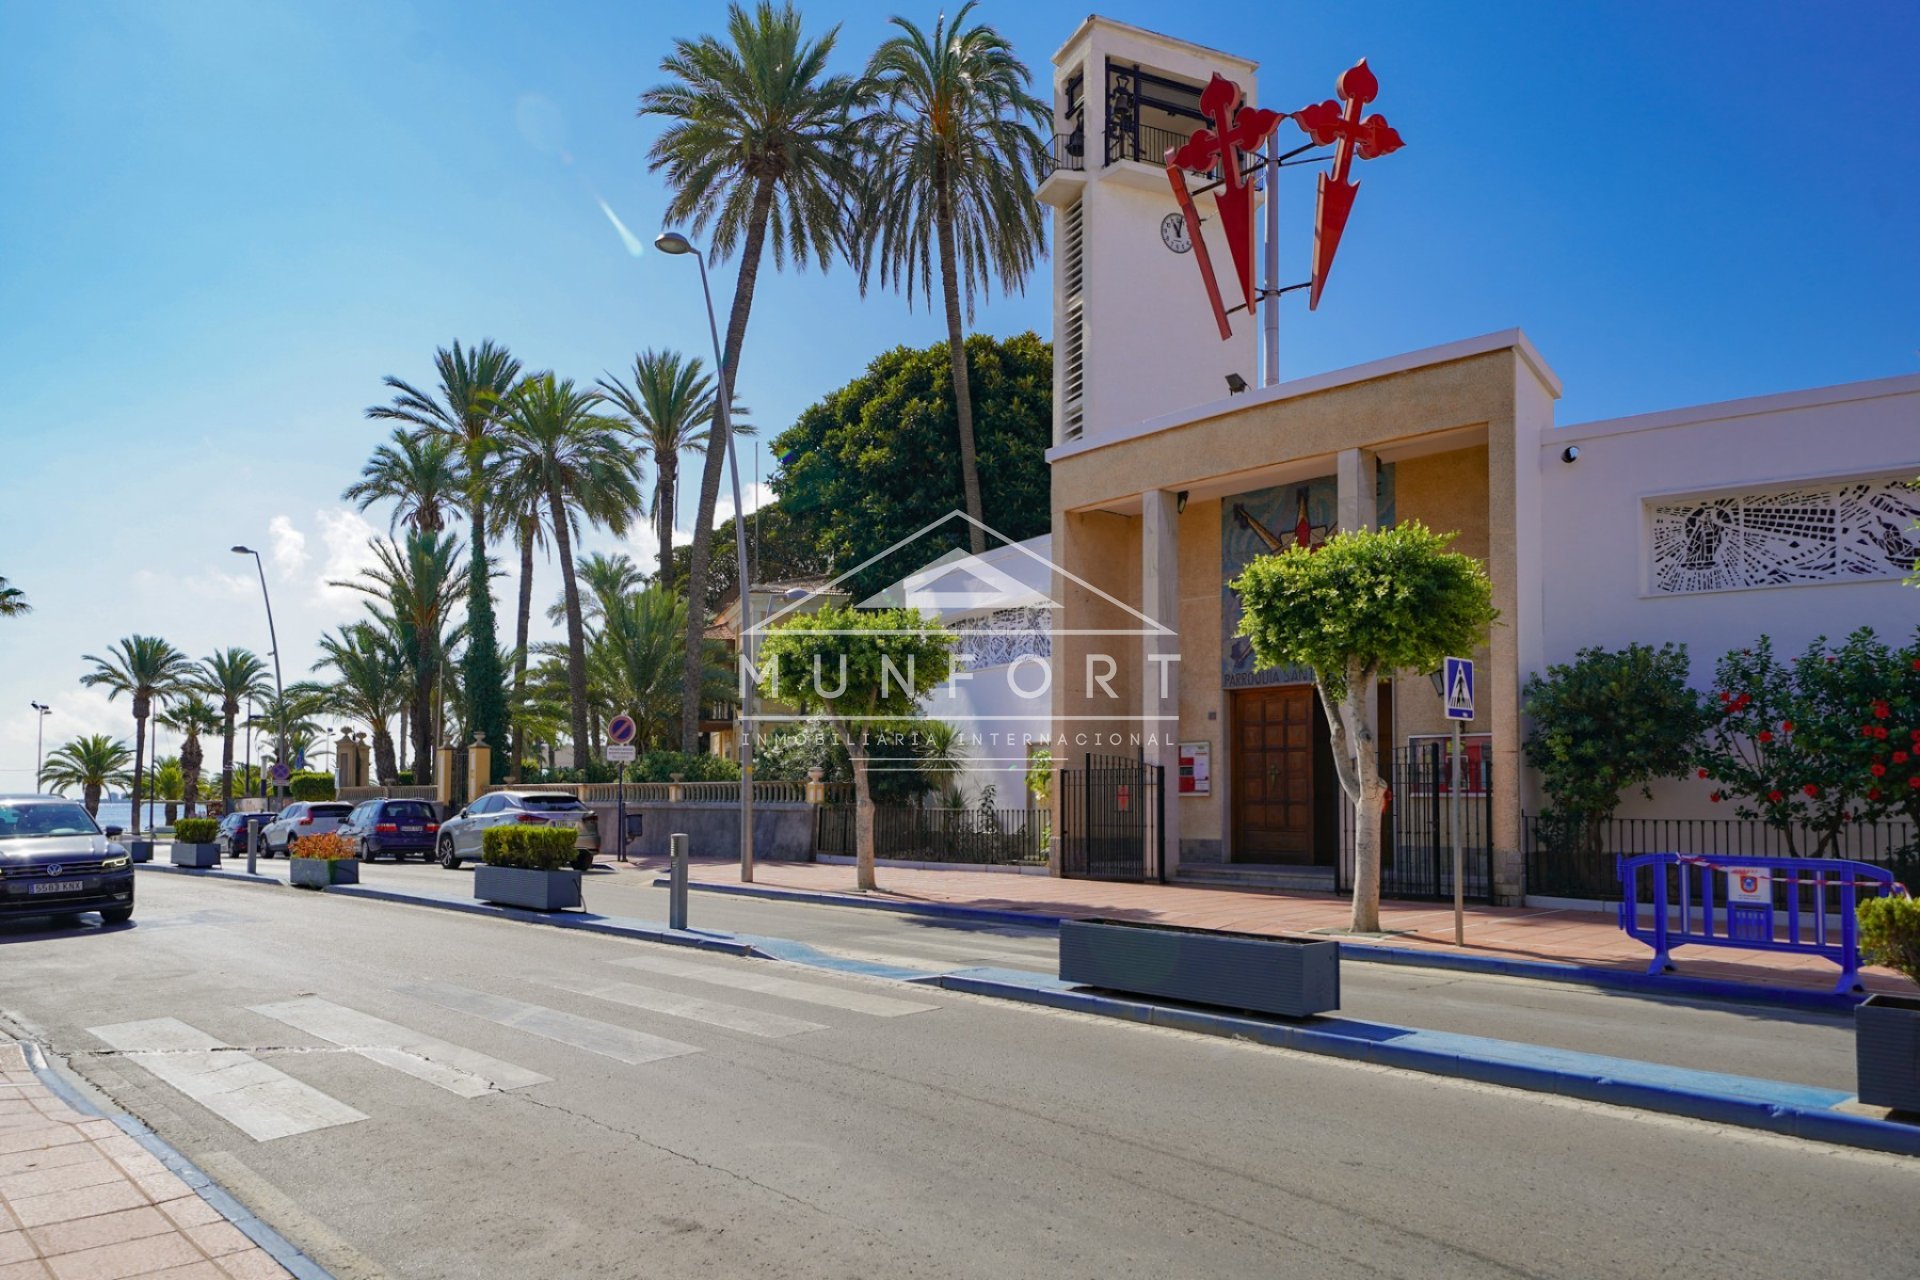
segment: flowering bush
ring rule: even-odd
[[[293,843],[290,853],[293,857],[313,859],[334,860],[353,859],[358,853],[345,838],[332,832],[303,836]]]

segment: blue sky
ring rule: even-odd
[[[54,705],[48,736],[130,728],[124,708],[77,689],[82,655],[133,631],[163,634],[196,656],[225,643],[268,647],[250,566],[225,550],[239,540],[268,549],[289,681],[305,673],[315,633],[352,615],[352,600],[324,583],[362,564],[369,525],[338,500],[382,430],[362,417],[387,373],[424,380],[435,345],[493,336],[535,366],[588,380],[649,345],[704,350],[704,326],[692,264],[625,250],[597,201],[650,242],[666,198],[643,161],[656,127],[633,114],[673,37],[720,29],[722,5],[151,1],[0,7],[0,45],[12,53],[0,91],[0,374],[10,392],[0,413],[0,572],[30,593],[38,612],[0,630],[0,791],[25,784],[32,769],[34,698]],[[1329,95],[1337,72],[1366,54],[1407,149],[1362,169],[1365,186],[1321,310],[1285,316],[1285,373],[1306,374],[1515,324],[1525,328],[1567,383],[1561,423],[1920,370],[1920,7],[1898,0],[1856,3],[1168,5],[1114,0],[1101,13],[1260,59],[1265,102],[1285,108]],[[844,270],[762,276],[739,388],[769,435],[888,346],[937,340],[941,321],[889,294],[862,298]],[[988,0],[975,12],[1005,30],[1040,74],[1087,6]],[[930,21],[933,7],[811,2],[802,7],[818,29],[842,22],[840,67],[854,70],[897,11]],[[1044,273],[1027,294],[992,303],[978,317],[987,332],[1050,331]],[[1311,203],[1302,177],[1289,223],[1305,264]],[[543,606],[557,585],[544,564],[537,574]],[[721,307],[731,294],[730,264],[715,276]]]

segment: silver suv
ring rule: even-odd
[[[573,827],[577,830],[575,868],[588,870],[599,847],[597,814],[580,800],[568,794],[531,791],[496,791],[481,797],[441,825],[436,850],[441,866],[456,870],[464,861],[481,859],[485,831],[494,827],[518,825],[556,825]]]
[[[296,802],[282,809],[261,830],[261,842],[267,856],[291,856],[299,839],[307,836],[334,832],[354,807],[344,802]]]

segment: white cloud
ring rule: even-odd
[[[275,515],[269,523],[269,533],[272,543],[272,555],[276,566],[282,575],[295,578],[301,573],[308,559],[306,548],[306,536],[295,527],[290,518],[284,515]]]
[[[337,605],[364,599],[359,593],[328,583],[354,579],[365,569],[378,563],[369,543],[380,532],[359,513],[346,507],[334,507],[315,511],[315,518],[327,556],[313,583],[316,600]]]

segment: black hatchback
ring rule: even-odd
[[[119,924],[131,919],[134,907],[134,875],[127,850],[110,839],[83,806],[58,796],[0,796],[0,916],[76,916],[81,912],[98,911],[106,924]]]
[[[362,861],[372,861],[383,855],[389,855],[399,862],[416,853],[424,862],[431,859],[439,827],[437,811],[428,801],[408,799],[379,799],[365,802],[354,808],[336,832],[352,844]]]

